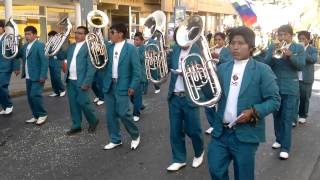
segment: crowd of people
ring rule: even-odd
[[[277,40],[270,43],[267,49],[263,49],[259,54],[254,54],[256,45],[256,34],[252,29],[242,26],[234,28],[227,33],[219,32],[207,36],[211,49],[212,58],[219,60],[216,71],[222,90],[221,96],[217,106],[204,108],[207,119],[210,126],[205,132],[212,136],[207,153],[210,174],[213,180],[228,180],[228,166],[233,161],[235,179],[244,180],[253,180],[255,171],[255,155],[260,143],[265,142],[265,117],[269,114],[273,114],[275,141],[271,147],[279,150],[279,159],[288,160],[291,146],[291,129],[297,123],[303,123],[307,121],[309,105],[314,77],[314,65],[317,61],[318,55],[317,49],[311,45],[311,37],[308,31],[298,31],[298,42],[293,41],[294,35],[293,28],[289,25],[282,25],[277,30]],[[141,112],[145,107],[143,103],[143,95],[147,93],[148,82],[145,64],[145,45],[152,43],[157,43],[155,39],[144,39],[143,33],[137,32],[134,37],[134,46],[126,41],[128,30],[125,24],[118,23],[112,25],[109,29],[109,39],[104,44],[108,53],[108,63],[103,69],[97,69],[92,65],[85,39],[89,31],[87,27],[81,26],[77,27],[75,33],[75,43],[71,44],[66,50],[61,49],[55,56],[45,57],[45,44],[38,40],[37,29],[32,26],[25,27],[24,31],[26,42],[19,50],[19,54],[13,59],[7,60],[0,53],[0,93],[1,115],[10,115],[13,111],[13,104],[10,97],[8,88],[12,72],[26,79],[26,87],[29,106],[33,117],[24,121],[42,126],[47,120],[49,114],[43,104],[43,91],[49,68],[53,92],[50,97],[64,97],[67,93],[72,124],[66,135],[75,135],[82,131],[82,113],[89,124],[88,133],[94,133],[99,123],[90,93],[91,88],[95,95],[94,103],[98,105],[105,105],[105,115],[109,141],[104,147],[105,151],[114,149],[122,144],[122,139],[120,131],[120,121],[124,126],[131,138],[131,150],[137,149],[142,138],[135,121],[139,121]],[[176,41],[168,52],[167,57],[168,68],[173,70],[170,76],[168,92],[168,102],[170,131],[170,141],[172,153],[172,163],[167,167],[167,171],[177,171],[186,166],[187,156],[185,135],[190,137],[194,151],[192,167],[197,168],[203,163],[205,151],[204,147],[203,132],[200,123],[200,112],[201,108],[193,103],[188,95],[182,70],[182,60],[191,53],[202,54],[202,49],[195,43],[189,46],[181,46]],[[5,23],[0,21],[0,45],[5,34]],[[66,67],[65,76],[62,81],[61,68],[65,59]],[[160,84],[154,84],[156,94],[160,92]],[[53,36],[58,32],[52,31],[47,36]],[[130,101],[133,105],[133,111],[129,111],[130,107]]]

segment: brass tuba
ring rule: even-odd
[[[2,56],[6,59],[12,59],[16,57],[18,53],[19,44],[19,40],[18,29],[17,24],[14,22],[12,17],[11,16],[8,22],[7,22],[5,26],[6,32],[3,39],[2,48]]]
[[[164,35],[165,37],[166,21],[166,17],[163,11],[158,10],[154,12],[148,16],[144,25],[144,30],[143,34],[146,40],[148,38],[148,43],[146,44],[145,51],[145,62],[147,79],[151,81],[151,82],[155,84],[159,84],[164,83],[168,76],[168,71],[166,55],[165,44],[165,40]]]
[[[66,17],[61,20],[57,24],[58,27],[63,27],[64,29],[61,33],[57,33],[57,34],[49,38],[45,46],[45,55],[48,56],[52,56],[56,55],[61,48],[64,43],[67,39],[70,34],[71,30],[72,30],[72,26],[71,22],[68,17]]]
[[[218,59],[213,59],[210,52],[208,44],[203,32],[203,22],[200,16],[196,15],[191,17],[181,25],[178,29],[176,34],[176,38],[177,44],[181,47],[187,47],[191,48],[193,44],[197,44],[200,48],[202,50],[201,54],[193,53],[185,57],[182,61],[182,71],[185,82],[186,87],[190,98],[196,105],[201,106],[212,107],[216,105],[219,100],[221,96],[221,86],[219,82],[218,77],[216,73],[216,64],[218,61]]]
[[[109,19],[107,15],[103,12],[99,10],[93,10],[88,13],[87,17],[87,21],[89,25],[93,28],[92,32],[87,35],[86,38],[86,42],[90,56],[91,62],[95,68],[100,69],[106,66],[106,65],[108,61],[108,56],[107,51],[101,29],[107,26],[109,22]]]

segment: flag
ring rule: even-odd
[[[245,25],[250,27],[257,22],[257,17],[255,13],[250,5],[247,0],[230,0],[233,6],[240,16]]]

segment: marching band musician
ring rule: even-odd
[[[230,49],[231,48],[225,47],[225,40],[226,36],[225,34],[221,32],[218,32],[214,34],[214,39],[213,37],[214,42],[214,46],[212,54],[212,58],[217,59],[219,59],[219,61],[217,65],[219,65],[226,62],[230,60],[232,60],[232,55]],[[205,113],[207,118],[210,125],[210,129],[209,127],[206,131],[206,134],[211,134],[213,130],[212,124],[214,119],[213,115],[214,117],[215,108],[207,108],[206,106],[205,111]]]
[[[51,81],[52,88],[54,92],[48,96],[52,97],[61,97],[65,96],[66,92],[65,93],[65,88],[62,82],[61,78],[61,74],[62,64],[64,60],[63,50],[59,50],[57,54],[58,55],[50,56],[49,59],[49,69]],[[49,38],[54,36],[58,33],[55,31],[50,31],[48,34]]]
[[[289,25],[283,25],[278,28],[278,38],[280,42],[284,42],[287,44],[280,48],[283,55],[280,59],[275,58],[274,55],[276,50],[275,44],[271,44],[268,49],[266,56],[264,60],[272,69],[276,75],[281,97],[281,105],[279,110],[273,113],[275,134],[276,138],[276,142],[272,146],[273,149],[277,149],[281,148],[279,156],[281,160],[285,160],[289,158],[289,153],[291,145],[291,134],[292,124],[295,118],[296,120],[297,108],[297,102],[299,94],[299,90],[298,71],[302,70],[305,65],[305,54],[303,46],[292,41],[293,35],[293,28]]]
[[[193,45],[192,47],[180,47],[176,42],[173,46],[173,49],[168,56],[168,66],[172,71],[170,83],[168,93],[169,117],[170,123],[170,140],[173,158],[172,163],[167,169],[169,171],[177,171],[186,165],[186,158],[185,135],[190,137],[192,142],[195,155],[193,159],[192,167],[196,168],[200,166],[203,162],[204,150],[204,145],[201,126],[200,121],[199,107],[192,102],[189,98],[186,92],[185,85],[183,78],[182,69],[181,65],[182,61],[188,54],[195,53],[200,54],[200,51],[197,45]],[[176,28],[175,34],[177,30]]]
[[[135,62],[141,64],[141,79],[140,84],[136,90],[134,95],[132,96],[131,97],[131,102],[132,102],[134,106],[133,111],[133,120],[135,121],[139,121],[140,117],[140,110],[142,109],[143,105],[143,100],[142,96],[143,92],[143,89],[147,81],[147,79],[145,67],[145,57],[144,52],[145,54],[145,50],[144,43],[143,45],[144,40],[143,36],[141,32],[137,32],[134,36],[134,43],[138,50],[139,58],[139,62]]]
[[[13,111],[13,105],[9,94],[8,85],[9,87],[12,72],[14,72],[17,77],[20,73],[20,61],[17,59],[5,59],[2,54],[2,44],[4,40],[5,32],[5,25],[4,21],[0,21],[0,72],[0,103],[2,110],[0,111],[0,115],[8,115],[12,113]]]
[[[310,33],[307,31],[299,31],[298,36],[299,42],[303,44],[305,49],[306,57],[306,64],[302,71],[299,71],[299,80],[300,98],[300,102],[298,114],[299,114],[299,118],[298,122],[301,123],[305,123],[308,116],[309,104],[309,100],[311,96],[312,90],[312,85],[314,81],[314,65],[317,61],[317,57],[318,53],[317,49],[310,44]]]
[[[129,110],[129,97],[134,95],[135,92],[140,84],[141,74],[141,68],[140,61],[137,49],[132,45],[126,42],[125,38],[128,30],[125,24],[113,24],[110,28],[109,38],[113,44],[108,46],[108,63],[105,68],[104,83],[104,88],[103,88],[106,105],[106,111],[107,127],[110,139],[110,143],[104,146],[104,150],[110,150],[122,144],[120,132],[119,118],[132,138],[131,145],[131,149],[135,150],[140,143],[140,136],[139,131],[132,118],[132,114]]]
[[[37,125],[41,125],[46,122],[47,118],[47,112],[43,106],[43,102],[42,95],[45,82],[47,78],[48,66],[48,60],[45,56],[44,50],[45,46],[42,42],[38,41],[37,30],[34,26],[28,26],[24,29],[25,37],[27,43],[19,51],[17,58],[22,58],[23,62],[22,74],[22,78],[26,78],[26,86],[28,101],[30,107],[32,111],[33,117],[25,122],[28,123],[36,123]]]
[[[155,69],[151,69],[151,75],[154,79],[158,79],[160,75],[159,76],[159,71],[156,67]],[[160,46],[159,42],[154,39],[156,37],[152,37],[145,42],[146,45],[151,44],[155,44],[159,46]],[[155,89],[154,93],[156,94],[160,93],[161,89],[161,88],[160,84],[153,84],[153,85]]]
[[[95,111],[91,103],[90,98],[90,92],[89,90],[95,73],[95,69],[92,64],[88,53],[88,49],[85,40],[86,36],[89,32],[87,28],[83,26],[80,26],[76,28],[75,37],[76,43],[70,45],[67,51],[67,69],[65,75],[65,80],[67,88],[67,92],[69,101],[70,113],[71,113],[72,125],[71,129],[67,133],[67,135],[73,135],[82,131],[81,125],[82,119],[82,112],[83,112],[89,124],[88,133],[94,133],[99,122],[96,116]]]
[[[208,158],[209,168],[212,179],[217,180],[225,180],[229,179],[228,174],[228,168],[232,159],[234,163],[234,173],[235,179],[242,180],[254,180],[255,153],[260,143],[265,141],[265,124],[264,119],[266,116],[279,108],[280,102],[279,90],[276,81],[276,77],[270,68],[266,65],[257,61],[251,57],[255,44],[255,35],[253,31],[246,27],[238,27],[229,34],[230,46],[234,61],[229,61],[218,66],[218,75],[223,91],[222,95],[217,107],[216,119],[213,122],[214,130],[212,134],[212,139],[208,148]]]

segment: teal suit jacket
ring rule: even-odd
[[[305,64],[305,53],[304,48],[302,45],[292,42],[292,43],[289,48],[289,50],[294,54],[290,57],[285,57],[281,59],[276,59],[272,58],[272,53],[274,48],[274,44],[271,44],[268,49],[265,59],[263,61],[270,66],[276,75],[277,77],[277,82],[280,90],[280,94],[294,95],[298,95],[299,91],[298,71],[300,71],[304,68]]]
[[[259,119],[255,127],[251,123],[239,124],[235,124],[235,133],[237,137],[241,142],[254,143],[265,142],[265,122],[264,118],[269,114],[279,109],[280,105],[280,100],[279,89],[276,82],[276,77],[270,68],[270,67],[251,58],[247,64],[244,72],[240,90],[238,99],[237,108],[237,116],[239,116],[243,111],[252,107],[255,108],[259,116]],[[213,125],[215,129],[213,132],[213,136],[218,138],[222,135],[223,129],[223,120],[230,86],[230,82],[234,63],[234,61],[229,61],[229,62],[222,64],[218,67],[218,75],[219,79],[222,89],[222,93],[220,101],[218,102],[217,111]]]
[[[226,47],[223,47],[221,50],[221,51],[219,55],[219,61],[218,65],[219,65],[226,62],[234,60],[233,59],[232,54],[230,49]]]
[[[10,73],[14,71],[20,70],[20,63],[19,59],[13,58],[15,59],[5,59],[2,55],[2,45],[4,37],[4,35],[0,40],[0,73],[3,72]]]
[[[171,68],[175,70],[178,69],[179,64],[179,60],[181,49],[177,44],[174,44],[172,48],[172,51],[168,54],[167,59],[169,72]],[[168,100],[170,100],[173,95],[175,87],[176,82],[178,77],[178,74],[171,73],[171,77],[168,92]],[[200,50],[198,46],[197,45],[193,45],[190,50],[189,54],[194,53],[200,54]],[[189,105],[193,106],[197,106],[190,100],[189,96],[187,96],[189,104]],[[186,86],[185,89],[186,91]]]
[[[84,85],[89,86],[91,86],[94,75],[96,70],[94,66],[92,64],[90,59],[90,55],[88,54],[88,50],[87,45],[85,42],[80,49],[76,57],[76,61],[77,81],[77,86],[80,87]],[[71,44],[67,51],[67,56],[66,54],[67,62],[67,69],[65,75],[65,81],[68,82],[69,72],[70,66],[75,48],[76,47],[76,43],[72,43],[74,44]]]
[[[141,82],[147,82],[146,70],[145,65],[145,45],[140,45],[142,46],[137,47],[138,52],[141,66]]]
[[[137,48],[130,44],[126,42],[125,43],[121,51],[119,56],[118,71],[118,75],[116,93],[119,95],[128,95],[128,89],[131,88],[136,90],[138,87],[140,83],[141,79],[141,64],[136,62],[140,62],[139,56],[138,53]],[[107,64],[105,69],[104,70],[104,83],[103,92],[108,94],[111,89],[112,81],[112,71],[113,59],[113,55],[115,44],[112,44],[107,46],[108,52],[108,64]]]
[[[314,81],[314,65],[317,61],[318,55],[318,50],[314,47],[310,45],[309,45],[306,50],[306,64],[302,71],[303,73],[303,82],[308,83],[313,83]]]
[[[30,80],[35,81],[39,81],[39,79],[45,79],[47,78],[48,66],[48,60],[46,56],[45,55],[45,50],[44,52],[45,45],[41,42],[38,40],[36,40],[29,51],[28,55],[26,58],[26,53],[27,47],[29,43],[26,43],[19,51],[17,58],[22,58],[23,62],[22,71],[22,78],[25,78],[26,74],[25,73],[25,69],[26,61],[27,59],[27,63]]]

